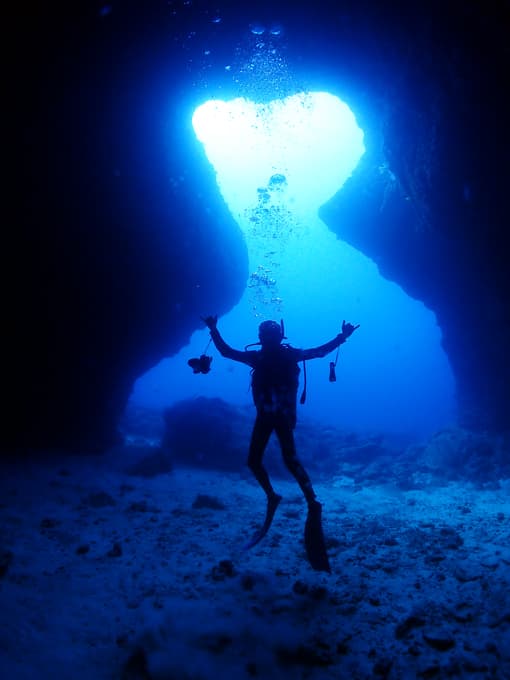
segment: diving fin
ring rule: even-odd
[[[283,496],[276,494],[270,499],[268,499],[266,511],[266,515],[264,523],[258,531],[257,530],[250,540],[244,547],[245,550],[250,549],[259,543],[266,535],[270,528],[277,508]]]
[[[318,501],[314,501],[309,507],[305,527],[305,545],[307,557],[312,568],[317,571],[331,572],[322,526],[322,506]]]

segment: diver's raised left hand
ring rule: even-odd
[[[342,333],[344,337],[344,339],[347,339],[358,327],[359,329],[359,323],[358,325],[354,325],[350,323],[346,323],[345,320],[342,323]]]

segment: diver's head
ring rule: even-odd
[[[275,347],[279,345],[283,338],[283,333],[281,324],[271,320],[267,320],[260,324],[258,333],[260,342],[263,347]]]

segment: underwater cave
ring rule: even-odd
[[[510,678],[510,324],[508,242],[510,102],[504,86],[509,69],[508,24],[504,3],[382,3],[377,0],[302,3],[264,0],[243,3],[203,0],[76,2],[70,6],[8,7],[9,65],[6,76],[7,183],[2,302],[4,325],[3,405],[0,438],[0,676],[31,680],[209,680],[213,678],[303,680],[442,678]]]
[[[249,273],[245,291],[236,306],[219,321],[231,345],[241,348],[254,339],[258,323],[267,318],[284,319],[291,343],[312,347],[338,332],[343,317],[362,325],[351,346],[342,350],[339,385],[332,387],[327,380],[327,360],[320,367],[310,363],[307,374],[309,401],[301,415],[325,425],[418,438],[455,423],[456,417],[453,379],[434,314],[380,274],[375,263],[333,234],[319,217],[320,207],[337,194],[356,169],[365,151],[363,135],[349,106],[337,97],[324,92],[297,93],[282,100],[270,100],[273,84],[270,78],[265,82],[265,104],[257,104],[242,97],[231,101],[209,100],[197,108],[193,115],[193,129],[215,171],[218,187],[241,231],[247,248]],[[208,344],[208,331],[198,332],[174,358],[166,360],[137,381],[131,398],[134,406],[164,409],[178,401],[200,395],[223,399],[233,404],[250,402],[245,368],[215,359],[211,376],[199,382],[188,372],[187,357],[200,354]],[[264,58],[266,79],[272,62],[275,74],[281,67],[281,57],[273,47]],[[252,79],[260,78],[255,66],[263,48],[256,42],[251,60],[254,65]]]

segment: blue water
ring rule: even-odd
[[[308,399],[297,416],[350,430],[425,436],[455,420],[455,384],[433,312],[380,275],[375,263],[340,239],[317,217],[320,206],[342,188],[364,152],[363,135],[349,106],[327,93],[309,93],[262,105],[242,99],[210,102],[195,113],[194,128],[217,175],[218,187],[245,236],[250,267],[246,290],[238,305],[219,321],[219,328],[228,343],[239,349],[257,340],[257,326],[265,318],[284,319],[288,342],[297,347],[313,347],[328,341],[340,332],[342,319],[361,326],[340,350],[336,383],[328,382],[329,366],[335,355],[307,364]],[[210,375],[193,375],[186,361],[206,350],[209,334],[203,330],[195,332],[188,346],[175,356],[164,360],[136,383],[132,396],[133,403],[161,409],[183,399],[199,396],[220,397],[233,404],[250,404],[248,368],[225,360],[211,347],[207,351],[214,356]],[[203,315],[216,314],[214,309],[203,309]]]

